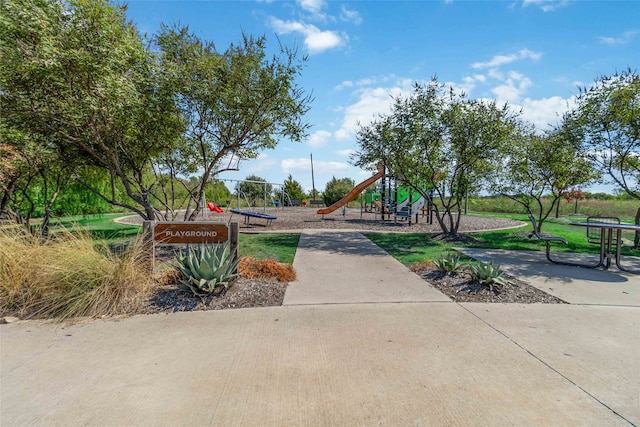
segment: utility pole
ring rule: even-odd
[[[313,161],[313,157],[311,152],[311,165],[312,183],[312,188],[313,200],[316,200],[316,194],[314,178]]]

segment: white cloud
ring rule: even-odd
[[[340,17],[343,21],[350,22],[355,23],[353,24],[360,25],[363,21],[363,20],[359,12],[355,10],[352,10],[348,9],[344,4],[341,6],[341,10]]]
[[[336,86],[335,86],[334,90],[339,91],[346,88],[350,88],[354,86],[354,85],[353,81],[348,80],[342,82]]]
[[[347,141],[352,139],[359,127],[359,123],[366,126],[372,122],[380,114],[385,114],[389,112],[394,97],[401,95],[406,95],[410,94],[412,81],[408,80],[401,80],[391,87],[384,87],[364,88],[359,91],[359,99],[353,104],[345,108],[343,122],[340,128],[335,133],[335,138],[339,141]]]
[[[526,6],[532,5],[540,7],[544,12],[547,12],[555,10],[559,8],[567,6],[572,0],[523,0],[523,7],[528,7]]]
[[[310,172],[311,168],[310,159],[302,158],[291,158],[289,159],[283,159],[281,162],[281,166],[284,172],[292,174],[298,172]]]
[[[639,31],[626,31],[622,36],[618,37],[606,37],[602,36],[597,38],[603,43],[609,45],[622,45],[626,44],[633,39],[635,35],[639,33]]]
[[[490,69],[488,73],[489,77],[498,80],[502,80],[505,78],[504,77],[503,73],[498,70],[497,68],[492,68],[494,69]]]
[[[350,170],[350,165],[344,162],[322,161],[314,160],[313,166],[314,168],[314,173],[332,175],[330,174],[345,173]],[[291,158],[281,160],[281,166],[284,172],[288,174],[301,173],[311,173],[311,166],[310,159],[306,158]]]
[[[310,135],[308,142],[308,145],[315,148],[321,147],[327,144],[330,139],[332,135],[331,132],[326,131],[322,130],[319,130]]]
[[[486,81],[487,80],[485,75],[479,74],[477,74],[473,76],[473,78],[474,80],[479,82],[481,83],[485,83]]]
[[[352,149],[344,149],[346,150],[342,150],[336,151],[336,154],[341,157],[350,157],[351,155],[356,153],[356,151]]]
[[[516,87],[511,84],[505,84],[494,87],[491,91],[495,96],[499,103],[503,103],[507,102],[512,103],[517,102],[520,98],[520,91]]]
[[[264,172],[272,170],[277,164],[277,160],[268,156],[270,155],[263,153],[259,154],[257,158],[249,161],[243,165],[243,161],[239,164],[242,169],[244,173],[245,170],[247,175],[259,175]]]
[[[342,82],[333,89],[337,90],[341,90],[346,88],[371,86],[379,82],[379,81],[384,82],[389,82],[389,76],[381,78],[371,77],[361,79],[355,82],[350,80],[344,81]]]
[[[537,130],[545,130],[559,123],[564,113],[575,106],[575,98],[573,97],[567,99],[557,96],[535,100],[526,97],[521,105],[511,105],[516,108],[521,107],[523,112],[522,115],[523,119],[535,125]]]
[[[476,80],[472,77],[468,76],[463,78],[461,83],[449,82],[445,82],[445,85],[453,88],[457,92],[463,94],[469,95],[476,86]]]
[[[522,49],[515,53],[507,55],[497,55],[493,57],[490,61],[486,62],[477,62],[472,64],[472,68],[479,69],[489,68],[491,69],[499,67],[503,65],[511,63],[515,61],[526,59],[537,60],[542,56],[542,53],[534,52],[528,49]]]
[[[325,0],[296,0],[296,3],[304,10],[313,14],[319,14],[326,4]]]
[[[526,90],[533,85],[532,80],[520,73],[513,71],[507,72],[508,78],[502,81],[505,82],[495,87],[490,91],[496,96],[496,99],[501,103],[507,102],[511,103],[515,103],[519,102],[523,94],[526,93]]]
[[[332,31],[323,31],[313,25],[295,21],[284,21],[272,16],[271,21],[272,26],[278,34],[298,33],[304,35],[304,44],[311,53],[319,53],[326,50],[342,46],[346,43],[345,36]]]

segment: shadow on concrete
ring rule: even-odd
[[[494,264],[499,264],[518,277],[540,276],[553,278],[568,283],[587,280],[592,282],[613,283],[623,283],[635,280],[640,281],[640,276],[620,271],[614,266],[607,270],[558,265],[550,263],[543,252],[525,251],[511,251],[469,248],[455,249],[471,257],[487,262],[493,260]],[[597,263],[597,256],[590,254],[565,254],[553,254],[554,259],[565,261],[587,263]]]

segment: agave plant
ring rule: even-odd
[[[493,291],[494,285],[506,286],[515,284],[504,277],[504,271],[499,266],[494,266],[492,260],[488,263],[478,261],[476,265],[471,265],[472,277],[485,286],[488,286],[491,291]]]
[[[454,255],[448,252],[443,254],[437,259],[433,260],[433,264],[435,265],[438,270],[448,273],[458,273],[461,271],[465,264],[461,262],[459,255]]]
[[[185,278],[182,281],[183,288],[190,291],[195,295],[202,297],[212,294],[224,294],[228,289],[230,283],[236,278],[239,259],[235,261],[228,242],[222,245],[213,246],[204,244],[193,247],[187,246],[186,251],[178,253],[175,265]]]

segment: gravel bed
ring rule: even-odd
[[[287,284],[273,279],[247,279],[240,276],[223,296],[211,296],[202,298],[195,296],[189,292],[181,290],[178,283],[169,284],[158,289],[143,311],[146,314],[165,312],[208,310],[216,310],[240,308],[275,306],[282,305]]]
[[[234,221],[239,223],[240,232],[280,232],[284,231],[299,232],[305,229],[354,230],[374,232],[413,233],[436,233],[440,231],[440,227],[434,217],[434,224],[428,224],[426,216],[418,215],[418,224],[412,221],[411,225],[405,220],[394,221],[393,217],[387,220],[381,220],[379,215],[362,211],[356,208],[351,208],[344,210],[340,209],[328,215],[318,215],[315,209],[308,207],[290,207],[282,208],[252,209],[258,212],[265,212],[278,217],[267,227],[266,220],[258,218],[250,218],[249,224],[245,224],[245,217],[238,214],[233,214],[227,211],[223,213],[207,213],[207,217],[198,217],[199,221],[227,222]],[[473,215],[466,215],[461,218],[459,232],[467,232],[517,227],[524,224],[522,222],[503,218],[485,217]],[[137,215],[119,219],[119,222],[135,225],[142,225],[141,218]],[[179,216],[177,220],[183,220]]]
[[[413,266],[413,271],[436,288],[456,302],[505,303],[519,303],[523,304],[540,303],[557,303],[561,304],[566,302],[554,296],[548,294],[510,275],[503,275],[510,281],[511,285],[505,286],[494,286],[493,290],[472,279],[467,272],[453,274],[440,271],[432,264],[420,263]]]

